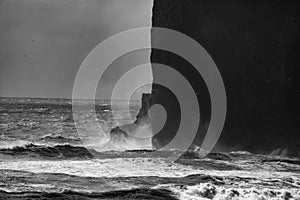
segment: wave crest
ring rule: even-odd
[[[31,143],[29,143],[22,146],[15,146],[11,148],[4,148],[0,149],[0,154],[2,154],[14,156],[25,156],[32,157],[53,158],[57,158],[61,159],[70,158],[92,158],[93,156],[86,148],[78,146],[73,146],[68,144],[62,145],[49,146],[45,145],[38,145]]]

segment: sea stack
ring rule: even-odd
[[[152,145],[151,141],[152,139],[151,122],[149,110],[150,108],[150,104],[151,94],[147,94],[143,93],[142,96],[142,105],[136,119],[133,123],[127,124],[113,128],[110,133],[110,140],[109,142],[113,149],[152,149]]]

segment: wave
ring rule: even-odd
[[[29,141],[25,140],[14,140],[8,139],[8,138],[4,136],[4,137],[1,138],[0,145],[1,148],[0,149],[5,149],[12,148],[18,146],[25,146],[25,145],[30,143]]]
[[[87,193],[71,191],[64,191],[60,193],[33,192],[10,193],[4,191],[0,191],[0,195],[5,199],[13,199],[17,200],[26,198],[27,199],[46,199],[44,200],[51,199],[67,199],[65,200],[72,199],[112,199],[110,200],[119,199],[148,199],[173,200],[177,200],[171,191],[164,189],[157,189],[141,188],[136,189],[115,191],[100,193]]]
[[[11,148],[1,148],[0,150],[0,154],[1,154],[20,157],[25,157],[23,156],[30,157],[51,158],[57,158],[61,159],[70,158],[93,158],[93,156],[89,151],[89,150],[83,147],[77,146],[73,146],[68,144],[62,145],[49,146],[45,145],[37,145],[32,143],[28,143],[22,146],[14,146]]]
[[[56,135],[48,134],[50,135],[46,135],[39,139],[39,141],[47,143],[55,143],[59,144],[63,143],[76,144],[80,144],[81,142],[80,138],[67,138],[60,135]]]
[[[135,176],[121,177],[123,176],[107,177],[100,176],[98,177],[80,176],[57,173],[31,173],[24,171],[2,171],[6,175],[11,178],[5,180],[7,184],[0,187],[0,196],[13,199],[32,198],[41,198],[45,199],[49,198],[72,199],[158,199],[180,199],[185,200],[208,199],[233,199],[290,199],[299,199],[300,195],[299,187],[296,182],[297,177],[286,179],[292,174],[286,174],[286,177],[280,180],[275,176],[267,178],[259,177],[240,176],[233,172],[228,176],[224,177],[219,172],[214,175],[194,174],[186,176],[173,177],[149,176]],[[68,180],[66,184],[65,180]]]
[[[120,126],[118,126],[112,129],[110,133],[110,139],[98,150],[102,149],[102,151],[113,150],[124,150],[122,151],[131,150],[152,150],[152,144],[150,135],[152,134],[150,130],[152,128],[148,125],[141,126],[134,123],[130,124],[128,124]]]
[[[300,193],[298,189],[282,189],[264,188],[252,187],[246,188],[221,186],[209,183],[200,183],[200,184],[189,186],[180,187],[176,186],[165,186],[161,188],[166,187],[175,193],[179,199],[189,200],[202,199],[233,199],[247,200],[266,199],[300,199]]]

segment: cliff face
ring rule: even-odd
[[[300,145],[300,119],[299,115],[300,89],[300,70],[299,66],[300,44],[300,2],[290,0],[286,1],[272,0],[253,1],[247,0],[243,1],[237,0],[222,1],[214,0],[154,0],[152,24],[155,27],[161,27],[173,29],[186,34],[200,43],[209,53],[218,67],[224,81],[228,102],[226,122],[221,136],[215,150],[246,150],[254,152],[270,152],[275,149],[282,148],[297,149]],[[204,81],[194,73],[194,69],[186,60],[169,52],[153,49],[151,56],[151,62],[165,64],[177,70],[186,77],[197,93],[201,111],[201,123],[194,143],[200,146],[210,119],[210,98]],[[176,133],[180,120],[180,113],[179,104],[173,93],[166,88],[158,85],[153,85],[152,104],[162,104],[166,109],[168,116],[165,126],[153,139],[153,144],[158,148],[168,143]],[[154,81],[160,78],[158,70],[153,67],[153,75]],[[155,119],[155,113],[151,113],[153,130],[158,123]],[[153,35],[152,40],[157,38],[161,36]]]

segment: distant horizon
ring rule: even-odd
[[[26,99],[55,99],[68,100],[72,100],[72,98],[58,97],[40,97],[36,96],[32,97],[28,96],[1,96],[0,94],[0,98],[16,98],[23,99],[21,98]],[[127,99],[114,99],[114,100],[107,98],[96,98],[94,99],[75,99],[73,100],[88,101],[97,100],[118,101],[127,101]],[[130,101],[139,101],[142,99],[130,99]]]

